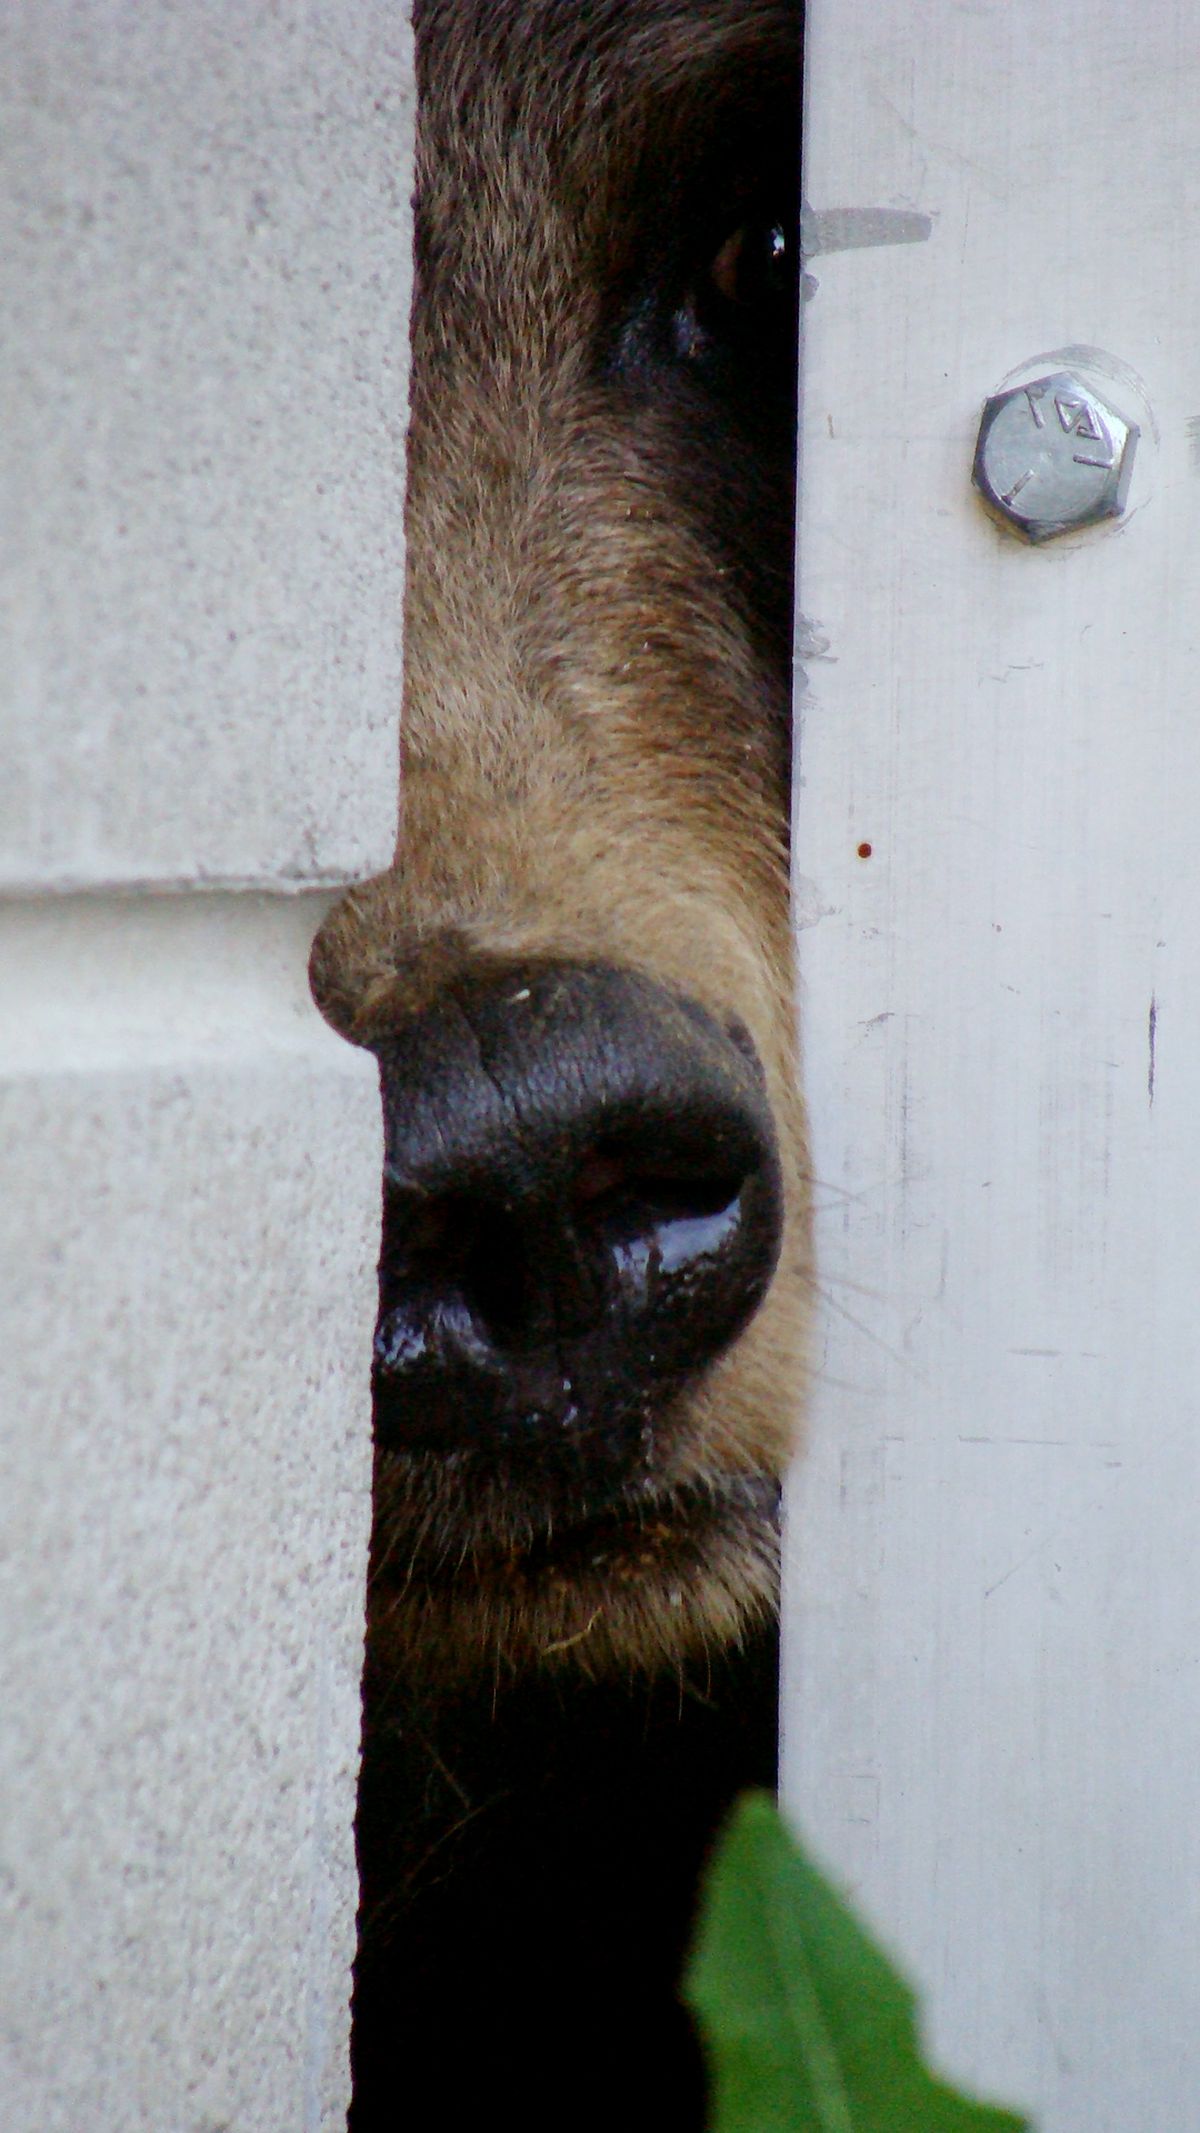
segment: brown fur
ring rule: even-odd
[[[786,477],[769,507],[740,462],[737,417],[728,438],[681,361],[679,388],[663,393],[626,328],[650,254],[689,213],[689,173],[722,166],[725,146],[797,59],[797,11],[762,0],[428,0],[421,6],[418,293],[414,325],[401,831],[394,868],[349,897],[323,930],[312,962],[316,995],[333,1024],[363,1045],[387,1034],[480,960],[601,962],[633,967],[748,1029],[765,1068],[785,1174],[787,1216],[782,1259],[765,1305],[662,1431],[653,1488],[573,1535],[536,1533],[516,1485],[470,1496],[452,1455],[381,1453],[370,1613],[376,1660],[432,1668],[547,1666],[653,1669],[733,1640],[775,1602],[774,1490],[794,1440],[809,1283],[803,1126],[796,1090],[787,871],[787,526],[772,521],[775,558],[761,562],[763,511],[787,511]]]

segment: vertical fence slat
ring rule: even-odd
[[[1116,2133],[1193,2124],[1200,2087],[1200,1830],[1193,1804],[1200,1757],[1200,1586],[1194,1528],[1200,1469],[1200,1404],[1195,1359],[1200,1013],[1197,699],[1200,277],[1191,272],[1200,163],[1200,50],[1189,10],[934,6],[917,21],[901,0],[812,0],[805,181],[817,251],[806,317],[799,593],[813,644],[801,709],[796,864],[823,1311],[810,1448],[791,1502],[785,1791],[800,1820],[890,1934],[928,1991],[934,2039],[957,2070],[1034,2107],[1044,2133]],[[1042,356],[1049,371],[1084,352],[1108,368],[1112,396],[1144,429],[1126,518],[1033,550],[992,527],[968,486],[979,407],[1015,367]]]

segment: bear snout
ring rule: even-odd
[[[670,1439],[676,1397],[736,1339],[766,1294],[779,1253],[783,1221],[780,1163],[762,1069],[743,1030],[731,1037],[705,1009],[632,969],[511,963],[459,978],[398,1033],[378,1043],[385,1116],[384,1229],[373,1378],[377,1440],[386,1448],[467,1453],[475,1467],[507,1467],[518,1475],[531,1517],[589,1514],[654,1472]]]

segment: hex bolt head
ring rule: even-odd
[[[983,408],[972,477],[991,513],[1034,544],[1120,514],[1124,507],[1139,432],[1091,387],[1069,372],[1061,372],[1008,389],[989,398]]]

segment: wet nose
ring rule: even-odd
[[[765,1295],[778,1255],[782,1219],[779,1163],[761,1067],[746,1034],[638,973],[609,966],[503,967],[461,978],[397,1033],[379,1041],[386,1134],[384,1225],[374,1377],[377,1440],[398,1449],[471,1449],[503,1459],[618,1481],[652,1455],[656,1426],[675,1394],[737,1337]]]

